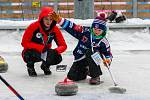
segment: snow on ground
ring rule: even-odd
[[[114,58],[111,66],[111,70],[117,83],[118,83],[120,87],[126,88],[127,90],[126,94],[119,94],[109,93],[108,88],[113,86],[113,83],[107,70],[103,65],[101,66],[103,73],[101,81],[105,82],[100,85],[96,86],[92,86],[88,84],[89,76],[87,80],[78,82],[79,90],[76,96],[57,96],[55,92],[55,86],[58,82],[63,81],[72,63],[73,57],[71,52],[75,46],[77,41],[73,38],[66,32],[62,31],[68,45],[67,52],[63,53],[63,60],[61,64],[67,64],[67,72],[57,72],[55,66],[51,67],[52,73],[53,74],[49,76],[45,76],[40,68],[40,62],[36,64],[35,68],[39,77],[29,77],[27,73],[25,64],[21,57],[21,52],[22,48],[20,44],[21,42],[22,32],[11,31],[7,30],[0,31],[0,55],[4,57],[8,63],[9,67],[8,71],[5,73],[0,73],[21,95],[27,100],[71,100],[69,99],[76,100],[150,100],[149,92],[150,94],[150,88],[149,84],[150,82],[149,78],[150,74],[150,65],[149,61],[150,57],[150,34],[146,31],[142,29],[137,30],[133,29],[128,30],[110,30],[107,36],[110,42],[111,48],[112,46],[112,51]],[[17,97],[6,87],[4,83],[0,81],[0,100],[17,100]],[[142,20],[136,20],[137,23]],[[29,22],[24,24],[27,25]],[[79,22],[79,20],[75,20]],[[14,22],[15,24],[19,25]]]

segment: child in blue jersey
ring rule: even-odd
[[[77,25],[74,23],[66,19],[61,17],[57,14],[55,12],[49,15],[49,16],[59,24],[62,28],[70,34],[77,39],[78,39],[78,43],[76,47],[73,52],[74,57],[74,61],[67,75],[67,77],[71,80],[76,81],[83,80],[87,78],[87,74],[88,75],[92,78],[89,81],[90,84],[94,84],[95,85],[100,84],[100,75],[102,75],[102,71],[101,70],[100,65],[97,65],[93,58],[90,56],[96,52],[98,52],[102,58],[102,55],[104,55],[106,59],[105,58],[104,63],[110,64],[112,60],[112,54],[111,52],[109,43],[105,36],[106,34],[107,29],[106,24],[106,15],[105,13],[101,13],[100,15],[95,18],[91,26],[92,27],[88,27]]]

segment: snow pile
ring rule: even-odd
[[[108,38],[110,42],[110,44],[113,50],[150,50],[150,35],[147,31],[143,30],[134,30],[134,31],[129,29],[125,31],[121,30],[122,31],[110,31],[107,37],[108,37]]]
[[[134,30],[130,30],[126,29],[128,30],[110,30],[107,36],[109,40],[112,47],[112,50],[149,50],[150,48],[150,35],[147,30],[148,29]],[[0,52],[21,52],[22,49],[21,44],[21,39],[23,32],[24,31],[17,32],[19,31],[13,31],[8,30],[4,31],[0,31],[0,46],[1,44]],[[3,26],[8,27],[13,25],[14,26],[27,26],[32,22],[36,20],[26,21],[8,21],[0,20],[0,27]],[[64,37],[68,45],[68,47],[67,51],[71,52],[76,45],[77,41],[77,40],[70,35],[66,32],[62,30]],[[134,19],[129,19],[125,22],[121,24],[127,25],[128,24],[135,24],[133,25],[142,24],[150,24],[150,20],[144,20],[137,18],[132,18]],[[92,23],[93,19],[82,20],[78,19],[69,19],[72,21],[76,23],[76,24],[88,26],[89,25]],[[114,22],[113,24],[115,24]],[[15,45],[15,49],[14,47]],[[10,45],[7,45],[8,44]]]

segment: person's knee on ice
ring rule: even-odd
[[[70,69],[67,75],[68,79],[75,81],[85,80],[87,77],[87,72],[85,71],[86,72],[81,72],[75,69]]]
[[[67,75],[68,79],[75,81],[77,81],[81,80],[79,74],[79,66],[76,65],[78,64],[74,62],[69,71]]]
[[[67,75],[67,77],[71,80],[76,81],[85,80],[87,77],[88,73],[87,64],[85,59],[83,59],[83,60],[75,62],[74,62],[69,71]]]

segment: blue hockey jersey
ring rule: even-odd
[[[77,39],[78,39],[78,43],[76,47],[73,52],[74,57],[75,61],[78,60],[82,60],[80,59],[85,57],[86,50],[88,49],[92,49],[93,46],[93,51],[95,52],[99,52],[99,53],[104,55],[107,58],[112,58],[111,50],[110,49],[110,45],[107,39],[106,38],[106,37],[99,39],[95,38],[92,34],[90,27],[83,26],[79,27],[83,29],[79,30],[78,30],[77,26],[80,26],[78,25],[77,25],[74,23],[68,20],[63,18],[61,22],[59,23],[62,28],[70,34]]]

